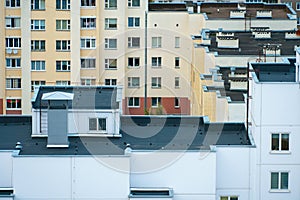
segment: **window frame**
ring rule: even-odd
[[[6,78],[5,81],[5,89],[8,90],[18,90],[22,89],[22,82],[21,78]]]
[[[162,101],[161,97],[151,97],[151,107],[156,108],[158,108],[160,104],[161,105],[162,105],[161,101],[162,103],[161,99]],[[154,99],[156,101],[154,105],[153,103]]]
[[[60,0],[56,0],[56,10],[70,10],[71,8],[71,4],[70,0]],[[64,1],[67,2],[65,4],[66,8],[62,8],[64,7]],[[58,6],[58,1],[59,3],[60,6]]]
[[[31,60],[31,71],[46,71],[46,61],[44,60]],[[37,63],[40,63],[40,67],[42,67],[40,69],[36,69],[37,67]],[[33,69],[33,65],[34,63],[34,67]]]
[[[96,38],[92,38],[92,37],[90,38],[80,38],[80,48],[83,49],[96,49]],[[84,47],[83,45],[84,43]]]
[[[162,64],[162,57],[151,57],[151,66],[154,68],[161,68]],[[154,62],[152,61],[157,60]]]
[[[162,37],[160,36],[155,36],[153,37],[152,38],[152,48],[161,48],[162,46]]]
[[[127,82],[128,80],[128,85],[127,83],[128,88],[139,88],[140,86],[140,77],[128,77]],[[138,84],[135,83],[136,80]]]
[[[128,48],[140,48],[140,42],[141,44],[140,38],[141,37],[128,37]]]
[[[175,48],[180,48],[180,37],[175,37]]]
[[[5,19],[5,28],[8,29],[20,29],[21,27],[21,18],[17,16],[6,16]],[[17,24],[20,26],[13,26],[13,24]],[[16,23],[16,20],[19,20],[19,23]]]
[[[20,49],[21,47],[21,37],[6,37],[5,40],[5,48],[7,49],[11,48],[16,49]],[[10,44],[12,43],[13,45],[11,46]]]
[[[96,0],[81,0],[80,6],[83,7],[96,7]],[[83,2],[85,5],[82,5]]]
[[[224,200],[222,199],[226,198],[226,200],[232,200],[232,198],[235,198],[237,200],[239,199],[239,196],[231,195],[229,196],[220,196],[220,200]]]
[[[103,29],[108,30],[117,30],[118,20],[117,18],[105,18],[105,28]],[[116,23],[111,23],[111,22],[115,22]]]
[[[300,2],[296,2],[296,7],[295,5],[296,11],[299,11],[300,9]]]
[[[272,132],[270,137],[271,138],[270,151],[271,154],[281,153],[284,154],[289,154],[290,152],[290,134],[291,136],[290,132]],[[287,141],[288,145],[287,143],[288,149],[286,150],[287,149],[282,150],[283,142],[284,142],[283,139],[283,135],[287,135],[288,137],[287,136]],[[278,138],[278,143],[275,148],[274,146],[273,148],[273,136],[274,136],[276,135],[280,136]],[[278,148],[277,150],[277,146],[278,144]]]
[[[174,97],[174,108],[180,108],[180,98],[178,97]]]
[[[42,80],[32,80],[31,83],[31,91],[33,92],[35,88],[35,87],[39,86],[46,85],[46,81]]]
[[[139,28],[140,26],[140,17],[128,17],[127,20],[128,20],[127,24],[128,28]]]
[[[7,0],[5,2],[5,7],[8,8],[20,8],[20,1],[22,0],[11,0],[7,1]],[[14,6],[12,6],[12,2],[14,2]],[[7,4],[9,1],[9,5]]]
[[[128,0],[128,7],[131,8],[137,8],[141,6],[141,4],[140,0]],[[134,1],[138,1],[138,5],[134,5],[133,1],[134,3]]]
[[[71,27],[71,21],[67,19],[56,19],[56,31],[70,31]],[[64,25],[63,21],[64,23],[66,20],[66,28],[63,27]],[[59,25],[60,27],[60,28],[58,27]]]
[[[116,10],[118,7],[118,1],[116,0],[105,0],[104,3],[105,4],[104,9],[107,10]],[[112,2],[115,1],[115,6],[111,5],[112,3],[110,2]]]
[[[105,49],[108,50],[116,50],[118,46],[116,45],[118,45],[117,40],[116,38],[105,38],[105,43],[104,41],[105,47]],[[111,46],[112,41],[116,41],[114,42],[115,44],[115,46]]]
[[[175,61],[174,65],[176,69],[180,69],[180,57],[175,57],[174,61]]]
[[[21,68],[21,59],[20,57],[16,58],[12,57],[6,57],[5,62],[6,64],[5,65],[7,69],[17,69]],[[9,60],[10,65],[7,65],[8,63]],[[14,62],[14,67],[13,65]]]
[[[44,40],[31,40],[31,51],[46,51],[45,46],[46,48],[46,41]],[[45,48],[42,48],[43,47]]]
[[[45,31],[46,29],[46,21],[43,19],[32,19],[31,22],[31,31]],[[35,23],[37,22],[38,24]]]
[[[107,131],[107,118],[105,117],[89,117],[88,120],[89,124],[88,122],[89,126],[88,124],[89,130],[89,132],[106,133]],[[91,129],[91,120],[96,120],[96,127],[95,131],[94,129]],[[103,126],[100,126],[100,121],[98,120],[102,120],[101,121],[106,123],[104,123],[105,128],[100,128]]]
[[[270,171],[270,188],[269,192],[290,192],[289,188],[290,182],[290,172],[288,171]],[[277,188],[272,188],[272,174],[278,174],[277,184]],[[287,174],[287,188],[282,188],[282,184],[283,180],[282,181],[282,176],[283,172],[285,174]]]
[[[81,16],[80,19],[80,29],[86,30],[95,29],[96,29],[96,23],[97,21],[95,16]]]
[[[127,61],[128,63],[127,64],[128,68],[139,68],[140,66],[140,57],[128,57]],[[129,64],[132,63],[132,65]],[[137,64],[139,65],[136,65]]]
[[[94,78],[81,78],[80,81],[80,85],[85,86],[91,86],[96,85],[96,79]]]
[[[45,10],[46,8],[45,4],[45,0],[31,0],[31,10]],[[38,5],[35,4],[39,3],[38,4]]]
[[[56,72],[69,72],[71,67],[71,61],[69,60],[56,60]],[[66,65],[66,69],[64,69],[64,65]]]
[[[6,110],[21,110],[22,108],[22,98],[18,98],[14,97],[15,98],[6,98]],[[15,101],[15,107],[12,107],[14,108],[8,106],[8,100]]]
[[[116,58],[107,58],[103,60],[105,61],[104,62],[105,70],[117,70],[118,66],[117,62],[118,63]],[[114,64],[115,62],[115,66],[111,64]]]
[[[96,67],[96,58],[81,58],[80,61],[81,65],[80,66],[81,69],[95,69]],[[82,67],[84,66],[88,66],[89,67]],[[93,64],[95,65],[90,65]],[[84,65],[83,64],[84,62]],[[87,64],[89,65],[86,65]]]
[[[111,78],[113,79],[105,79],[104,85],[111,86],[117,85],[117,79]],[[109,84],[106,83],[110,82],[109,83]]]
[[[138,97],[127,97],[127,107],[132,108],[139,108],[140,106],[140,98]]]
[[[57,52],[67,52],[71,50],[71,41],[69,40],[56,40],[56,44],[55,47]],[[58,49],[57,47],[58,41],[60,43],[60,47],[62,47]],[[65,50],[63,47],[65,45],[62,43],[67,43],[65,44],[66,46]]]
[[[180,88],[180,77],[175,77],[174,80],[174,86],[176,89]]]
[[[151,77],[151,88],[154,89],[161,89],[162,87],[162,77]]]
[[[59,86],[62,86],[69,85],[72,83],[68,80],[56,80],[55,84]]]

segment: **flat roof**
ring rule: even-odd
[[[250,63],[250,64],[254,71],[255,75],[257,78],[259,82],[295,82],[296,80],[296,69],[295,64],[296,60],[295,58],[291,58],[285,63]]]
[[[47,138],[31,138],[31,116],[17,116],[13,117],[5,116],[0,116],[0,150],[13,150],[17,142],[21,142],[23,148],[20,154],[23,155],[110,155],[123,155],[128,143],[133,150],[143,150],[147,151],[164,150],[192,150],[209,149],[209,145],[219,145],[240,146],[251,145],[244,123],[206,123],[203,117],[191,116],[121,116],[121,131],[122,137],[118,138],[108,137],[69,137],[70,144],[69,148],[47,148]]]
[[[296,39],[285,39],[285,32],[276,31],[272,31],[271,34],[271,38],[269,39],[255,39],[250,31],[246,32],[232,32],[239,40],[239,48],[218,48],[216,40],[216,35],[218,31],[210,31],[209,33],[209,37],[211,40],[211,45],[208,46],[210,52],[217,52],[219,56],[226,55],[254,55],[258,57],[260,55],[262,60],[264,55],[263,50],[263,45],[268,44],[281,44],[280,49],[280,55],[283,56],[294,56],[295,54],[295,45],[300,45],[300,37]],[[227,31],[225,32],[229,32],[231,31]]]
[[[266,11],[271,10],[272,12],[272,19],[289,19],[287,15],[288,14],[292,14],[292,13],[288,7],[284,4],[276,4],[254,3],[243,3],[241,4],[234,2],[219,3],[213,2],[204,2],[200,4],[201,6],[201,13],[206,13],[208,20],[225,19],[230,19],[230,11],[238,10],[238,4],[242,7],[246,8],[247,14],[249,17],[250,15],[253,20],[257,19],[256,16],[256,12],[262,10]]]

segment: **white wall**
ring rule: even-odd
[[[232,102],[234,103],[228,103],[228,121],[233,122],[245,122],[246,114],[246,103],[238,103]]]
[[[251,200],[250,192],[252,192],[252,188],[250,184],[253,172],[251,170],[251,165],[254,164],[251,160],[250,154],[251,148],[239,147],[217,147],[217,183],[216,187],[217,193],[217,200],[222,196],[238,196],[242,200]]]
[[[216,154],[213,152],[205,152],[201,151],[195,152],[165,152],[157,151],[155,152],[133,152],[131,160],[131,187],[166,187],[173,188],[174,192],[174,199],[178,200],[183,199],[196,200],[215,200],[216,176]]]
[[[20,157],[14,157],[13,180],[15,192],[15,199],[78,199],[86,198],[89,199],[128,199],[129,189],[129,157],[84,157],[71,157],[67,156],[59,157],[24,157]]]
[[[13,161],[11,155],[12,155],[12,151],[0,151],[0,187],[7,188],[12,187],[12,171]]]

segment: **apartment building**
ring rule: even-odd
[[[192,57],[190,50],[192,45],[191,35],[199,33],[204,19],[202,14],[188,12],[189,7],[185,3],[176,4],[166,7],[153,3],[148,9],[148,1],[134,0],[119,1],[115,0],[98,1],[94,0],[75,1],[65,0],[54,1],[40,0],[7,0],[1,7],[2,33],[1,48],[3,52],[0,57],[1,63],[1,82],[7,87],[1,87],[0,97],[1,101],[0,114],[29,114],[31,110],[30,100],[36,85],[124,85],[123,110],[125,114],[142,114],[146,113],[155,114],[167,113],[172,114],[191,114],[191,109],[190,68]],[[143,103],[147,102],[146,111]]]

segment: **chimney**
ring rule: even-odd
[[[73,99],[74,95],[70,93],[60,92],[52,92],[48,93],[44,93],[41,100],[48,101],[48,112],[47,110],[48,118],[48,139],[47,148],[68,148],[69,146],[68,135],[68,102]]]

